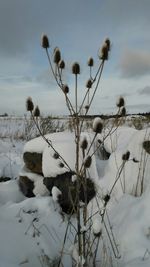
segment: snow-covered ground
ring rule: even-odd
[[[95,233],[101,230],[106,249],[106,253],[112,259],[104,266],[109,267],[113,266],[124,267],[150,267],[150,214],[149,210],[150,196],[150,155],[143,148],[142,144],[144,140],[150,140],[150,128],[139,130],[127,127],[119,127],[112,135],[105,139],[104,143],[105,149],[111,154],[108,160],[102,160],[98,152],[93,161],[90,176],[94,178],[97,186],[97,196],[89,203],[88,207],[89,217],[93,212],[93,230]],[[12,180],[0,183],[0,267],[15,267],[22,266],[26,267],[57,266],[51,264],[58,261],[60,256],[67,224],[67,220],[68,216],[62,216],[59,206],[53,197],[37,195],[35,198],[26,198],[19,190],[17,178],[23,166],[22,154],[25,150],[33,149],[34,141],[29,142],[24,148],[25,141],[10,138],[0,138],[0,176],[11,177]],[[70,165],[74,159],[73,134],[65,133],[60,133],[52,134],[51,138],[56,145],[61,154],[66,155]],[[72,267],[71,253],[75,254],[73,245],[74,241],[73,239],[74,233],[71,232],[66,242],[64,252],[63,263],[65,267]],[[39,140],[39,145],[35,147],[37,151],[43,151],[43,166],[45,174],[56,171],[52,164],[47,166],[48,153],[51,151]],[[106,195],[110,195],[110,200],[106,207],[105,222],[110,236],[110,240],[105,227],[100,225],[101,218],[99,212],[100,208],[104,208],[101,198]],[[125,162],[121,156],[130,150],[129,160]],[[96,138],[103,140],[104,136],[103,133]],[[75,217],[73,216],[70,223],[75,224]],[[115,257],[111,244],[112,241],[115,253],[118,258]],[[58,135],[63,141],[58,144]],[[99,259],[103,256],[99,254]],[[56,198],[56,189],[54,195]]]

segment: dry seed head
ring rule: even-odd
[[[72,74],[78,75],[79,73],[80,75],[80,67],[79,63],[75,62],[72,66]]]
[[[87,138],[84,136],[81,141],[80,144],[81,149],[83,149],[83,150],[87,149],[88,143]]]
[[[125,102],[123,97],[119,97],[119,98],[116,103],[117,107],[121,108],[121,107],[125,106]]]
[[[65,68],[65,64],[64,60],[60,60],[59,64],[58,64],[60,69],[64,69]]]
[[[62,168],[64,167],[64,164],[61,162],[59,162],[59,167]]]
[[[61,53],[59,49],[60,48],[55,48],[54,51],[54,63],[58,64],[60,62],[61,58]]]
[[[65,94],[68,94],[69,93],[69,89],[68,85],[63,85],[62,89]]]
[[[46,49],[49,48],[49,40],[47,36],[48,35],[42,35],[41,41],[42,39],[41,43],[42,47]]]
[[[92,86],[92,80],[90,78],[86,83],[86,86],[89,90]]]
[[[53,155],[54,160],[55,159],[58,159],[59,157],[59,155],[56,151]]]
[[[40,115],[40,110],[38,106],[36,106],[34,111],[34,115],[35,117],[39,117]]]
[[[89,67],[93,67],[94,63],[94,61],[92,57],[89,58],[87,63]]]
[[[110,51],[110,49],[111,43],[109,38],[106,38],[105,41],[106,45],[107,43],[108,51]]]
[[[84,161],[84,166],[85,168],[89,168],[91,165],[92,161],[92,157],[91,156],[87,156]]]
[[[101,119],[102,118],[96,117],[93,122],[93,131],[98,134],[99,133],[101,133],[103,128],[103,123]]]
[[[86,105],[85,108],[87,112],[89,108],[89,105]]]
[[[106,43],[104,43],[101,49],[99,58],[102,60],[108,60],[108,51],[109,53],[108,47]]]
[[[105,203],[105,207],[106,206],[110,199],[110,195],[108,194],[106,194],[103,199]]]
[[[26,101],[26,107],[27,111],[28,111],[32,112],[34,108],[34,105],[31,97],[28,97]]]
[[[127,161],[129,160],[130,155],[130,151],[127,151],[126,153],[122,155],[122,160]]]

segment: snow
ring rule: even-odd
[[[19,175],[21,176],[25,176],[29,178],[30,180],[34,182],[34,188],[33,193],[37,196],[48,196],[49,194],[49,192],[45,185],[43,183],[43,176],[33,173],[24,166],[20,172]]]
[[[60,190],[55,186],[53,186],[52,191],[52,197],[55,202],[57,202],[59,200],[59,196],[62,194]]]
[[[123,126],[114,131],[111,135],[106,138],[104,142],[104,146],[107,151],[111,153],[110,158],[102,161],[99,157],[98,152],[92,159],[92,163],[88,173],[96,183],[97,196],[88,204],[88,214],[89,218],[93,213],[92,222],[92,230],[94,234],[102,233],[102,239],[107,250],[108,256],[111,254],[113,266],[124,267],[150,267],[150,218],[149,214],[150,192],[150,155],[143,149],[142,144],[144,140],[150,140],[150,128],[139,130]],[[67,216],[63,218],[58,202],[57,204],[58,197],[61,193],[58,188],[53,187],[51,198],[43,182],[43,176],[32,173],[23,167],[22,153],[25,151],[43,153],[43,172],[45,177],[55,177],[57,173],[62,173],[66,171],[66,167],[60,168],[59,165],[61,159],[53,159],[54,150],[48,146],[44,140],[40,137],[27,142],[23,150],[24,141],[5,138],[0,138],[0,166],[1,176],[10,176],[12,180],[0,183],[0,234],[1,238],[0,247],[0,267],[16,267],[20,266],[31,267],[41,267],[47,256],[51,262],[55,258],[59,258],[62,247],[68,221]],[[74,134],[67,132],[50,134],[46,136],[58,152],[66,161],[72,170],[74,169],[75,155]],[[70,256],[74,258],[76,262],[84,263],[84,258],[79,258],[77,246],[74,242],[75,231],[73,227],[71,233],[67,239],[63,261],[64,266],[68,267],[72,266],[72,260]],[[36,197],[27,199],[20,191],[17,178],[19,174],[28,176],[34,183],[34,192]],[[105,225],[109,231],[111,238],[113,233],[119,252],[120,258],[116,260],[113,254]],[[110,192],[118,176],[118,171],[123,163],[122,156],[126,151],[130,151],[130,159],[126,162],[123,170],[112,192]],[[110,193],[110,199],[106,207],[107,214],[104,216],[105,224],[103,223],[100,213],[105,211],[103,199],[105,195]],[[93,133],[83,133],[88,142],[88,148],[93,136]],[[83,232],[88,230],[88,225],[83,224],[81,230]],[[104,136],[104,131],[96,137],[103,140]],[[75,226],[75,217],[71,217],[71,223]],[[89,156],[94,151],[95,143],[91,149]],[[83,158],[81,152],[80,157],[80,164],[82,164]],[[132,158],[136,158],[139,162],[133,162]],[[98,252],[102,247],[102,243],[100,243]],[[74,182],[77,176],[72,176]],[[112,267],[111,263],[105,266]]]
[[[96,235],[100,234],[102,230],[101,219],[101,218],[102,217],[98,216],[95,218],[94,216],[92,228],[93,229],[93,233]]]

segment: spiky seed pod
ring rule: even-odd
[[[124,106],[121,108],[120,115],[122,116],[126,116],[126,108]]]
[[[110,199],[110,195],[108,194],[106,194],[103,199],[105,203],[104,205],[106,206]]]
[[[69,93],[69,89],[68,85],[63,85],[62,89],[65,94],[68,94]]]
[[[58,159],[59,157],[59,155],[56,151],[53,155],[54,160],[55,159]]]
[[[130,151],[127,151],[126,153],[122,155],[122,160],[127,161],[129,160],[130,155]]]
[[[60,60],[59,64],[58,65],[60,69],[64,69],[65,68],[65,64],[64,60]]]
[[[85,108],[87,112],[89,108],[89,105],[86,105]]]
[[[32,112],[34,108],[34,105],[31,97],[28,97],[26,101],[26,107],[27,111],[28,111]]]
[[[86,138],[87,137],[83,137],[82,141],[81,139],[80,145],[81,149],[86,150],[88,145],[88,142]]]
[[[121,108],[121,107],[125,106],[125,102],[123,97],[119,97],[118,101],[116,103],[117,107]]]
[[[48,35],[42,35],[42,36],[41,40],[42,39],[41,43],[42,47],[46,49],[49,48],[49,40],[47,36]]]
[[[104,43],[101,49],[99,58],[104,61],[104,60],[108,60],[108,51],[109,53],[108,47],[106,43]]]
[[[84,167],[87,168],[89,168],[91,165],[92,161],[92,157],[91,156],[87,156],[85,159],[84,163]]]
[[[93,131],[98,134],[99,133],[101,133],[103,128],[103,124],[102,120],[98,117],[96,117],[93,122]]]
[[[61,53],[59,49],[60,48],[55,48],[54,51],[54,63],[58,64],[60,62],[61,58]]]
[[[64,164],[61,162],[59,162],[59,167],[62,168],[64,167]]]
[[[107,43],[108,51],[110,51],[111,43],[109,38],[106,38],[105,41],[106,45]]]
[[[88,60],[87,64],[89,67],[93,67],[94,63],[94,61],[92,57],[91,56]]]
[[[40,110],[38,106],[36,106],[34,111],[34,115],[35,117],[39,117],[40,115]]]
[[[79,73],[80,75],[80,67],[79,63],[75,62],[72,66],[72,74],[78,75]]]
[[[86,86],[89,90],[92,86],[92,80],[90,78],[86,83]]]

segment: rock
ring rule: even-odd
[[[42,174],[42,155],[41,153],[31,152],[25,152],[23,155],[23,159],[27,168],[33,172],[38,174]]]
[[[44,183],[45,184],[51,195],[51,193],[53,186],[55,186],[60,190],[62,194],[59,197],[59,201],[58,201],[63,211],[64,212],[70,214],[76,212],[77,206],[77,201],[78,197],[77,190],[77,181],[73,182],[72,181],[72,177],[73,173],[69,172],[67,172],[62,174],[55,176],[57,177],[52,177],[44,178],[43,184]],[[85,202],[87,197],[87,203],[96,195],[94,184],[91,179],[86,179],[87,185],[87,196],[85,196],[84,191],[84,187],[82,183],[81,183],[79,191],[79,200],[83,202]]]
[[[0,177],[0,182],[5,182],[11,180],[11,178],[9,177],[2,177],[4,176]]]
[[[34,182],[30,180],[27,176],[20,176],[19,179],[18,183],[21,191],[25,196],[31,198],[29,197],[33,197],[35,196],[33,192],[34,186]]]

